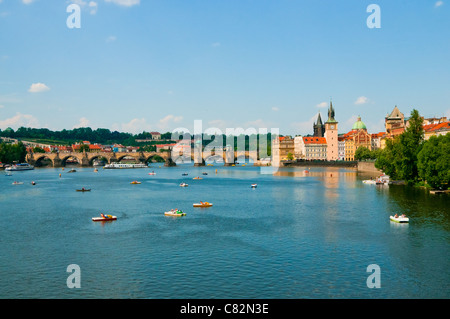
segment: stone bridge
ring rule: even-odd
[[[234,165],[239,157],[243,157],[257,161],[258,157],[256,152],[250,151],[213,151],[207,152],[200,152],[187,154],[178,154],[175,152],[138,152],[134,153],[124,152],[82,152],[40,153],[28,153],[25,160],[31,165],[40,166],[42,161],[46,159],[51,161],[53,167],[65,167],[68,159],[75,159],[82,166],[93,166],[94,161],[102,159],[109,163],[119,162],[126,157],[132,159],[137,162],[145,163],[161,159],[165,162],[164,166],[175,166],[178,160],[193,162],[195,166],[204,166],[208,159],[218,158],[223,160],[225,166]]]
[[[161,158],[164,160],[166,166],[174,165],[170,157],[170,152],[151,152],[123,153],[119,152],[115,153],[111,152],[65,152],[61,153],[28,153],[26,157],[26,162],[32,165],[39,166],[42,160],[47,159],[51,161],[53,167],[65,167],[68,159],[75,159],[82,166],[92,166],[95,160],[103,159],[108,163],[121,162],[125,157],[134,159],[135,161],[144,163]]]

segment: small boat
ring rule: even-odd
[[[363,180],[363,183],[366,184],[376,184],[377,183],[376,180]]]
[[[22,182],[18,182],[16,181],[11,184],[13,185],[21,185],[24,183]]]
[[[257,186],[257,184],[251,184],[252,189],[253,188],[256,188]]]
[[[182,183],[178,186],[183,187],[188,187],[188,184],[186,183]]]
[[[133,181],[129,184],[141,184],[141,182],[137,181]]]
[[[310,172],[308,170],[304,170],[304,173],[307,174]]]
[[[404,215],[400,215],[402,216],[390,216],[390,220],[393,222],[400,223],[409,223],[409,218]]]
[[[156,175],[156,173],[152,171],[153,172],[148,173],[148,175]]]
[[[195,177],[192,179],[196,180],[200,180],[204,178],[199,177]]]
[[[108,215],[101,214],[101,217],[93,217],[92,220],[96,222],[101,221],[110,221],[117,220],[117,217],[116,216]]]
[[[208,175],[208,173],[207,172],[203,172],[202,175]]]
[[[189,174],[187,173],[183,173],[182,176],[187,176]]]
[[[165,216],[169,216],[176,217],[186,216],[186,212],[185,214],[183,211],[176,209],[174,210],[172,210],[164,213]]]
[[[94,172],[98,172],[98,169],[96,168],[95,167]]]
[[[68,171],[68,173],[73,173],[77,171],[74,169],[70,169],[72,170]]]
[[[90,189],[80,188],[82,189],[78,189],[75,191],[80,192],[89,192],[92,190]]]
[[[32,181],[31,184],[32,185],[36,185],[36,182]]]
[[[193,206],[194,207],[212,207],[213,205],[212,203],[206,202],[202,202],[198,203],[194,203]]]

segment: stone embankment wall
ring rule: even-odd
[[[382,174],[383,172],[375,167],[375,163],[371,161],[359,161],[357,165],[357,170],[362,172],[366,172],[373,173]]]

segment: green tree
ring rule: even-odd
[[[432,136],[428,141],[424,142],[422,149],[418,154],[418,169],[419,177],[432,187],[436,189],[441,188],[448,189],[450,182],[450,134],[437,137]]]
[[[359,146],[355,153],[354,159],[358,161],[372,159],[372,155],[370,150],[367,148],[363,146]]]
[[[404,180],[409,183],[416,183],[419,178],[417,166],[417,155],[421,150],[423,139],[423,120],[420,116],[418,111],[414,109],[409,120],[409,125],[405,132],[392,141],[388,140],[386,144],[386,148],[380,153],[376,162],[375,166],[383,171],[394,179]]]
[[[288,152],[287,157],[287,159],[291,161],[292,159],[293,161],[294,157],[292,153],[290,152]]]

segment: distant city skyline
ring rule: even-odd
[[[340,134],[349,131],[359,115],[370,133],[384,131],[384,118],[397,106],[406,118],[414,108],[426,117],[450,117],[450,1],[410,0],[407,5],[393,1],[276,1],[185,1],[181,0],[155,1],[126,0],[68,1],[46,0],[0,0],[0,129],[26,127],[46,128],[58,130],[80,127],[103,128],[136,134],[145,131],[169,132],[181,127],[193,130],[195,120],[203,120],[203,128],[216,127],[225,132],[225,128],[279,128],[282,135],[313,134],[313,124],[319,113],[325,123],[329,104],[332,99]],[[370,14],[365,10],[373,2],[381,8],[381,28],[370,29],[365,22]],[[81,28],[69,29],[65,23],[70,14],[66,10],[69,4],[77,4],[81,9]]]

